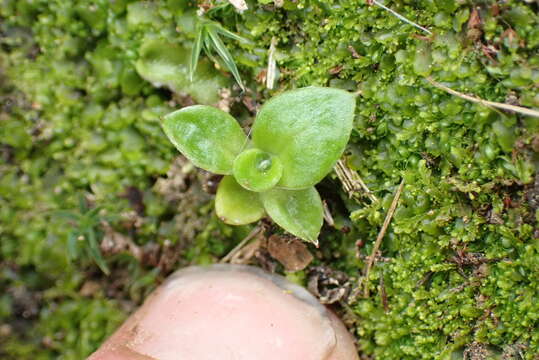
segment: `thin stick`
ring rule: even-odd
[[[372,3],[388,11],[395,16],[401,20],[431,35],[432,35],[432,32],[431,32],[427,29],[419,25],[408,19],[391,9],[387,7],[383,4],[375,0],[372,0]]]
[[[376,254],[380,247],[383,237],[384,237],[393,215],[395,211],[401,194],[404,186],[404,178],[400,184],[395,195],[387,214],[385,218],[384,222],[375,242],[371,256],[369,257],[365,272],[365,280],[364,297],[369,297],[368,279],[371,269],[373,266],[376,259]]]
[[[501,109],[515,112],[534,117],[539,117],[539,111],[519,106],[485,100],[474,96],[464,94],[450,88],[435,81],[430,77],[426,77],[426,80],[434,86],[451,94],[466,100],[476,103]]]
[[[262,231],[262,227],[260,226],[256,226],[241,242],[237,245],[224,257],[219,261],[221,263],[225,263],[230,261],[247,243],[254,238]]]
[[[359,190],[363,190],[367,196],[373,203],[378,201],[377,197],[372,193],[365,183],[357,173],[358,172],[351,171],[346,165],[343,160],[338,160],[334,168],[335,171],[338,177],[341,181],[345,190],[350,197],[355,196]]]

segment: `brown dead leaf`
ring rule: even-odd
[[[508,41],[506,42],[510,44],[510,46],[517,45],[521,47],[525,46],[524,40],[521,40],[516,32],[516,31],[511,28],[507,28],[501,35],[500,38],[504,43],[506,39]]]
[[[344,67],[343,65],[338,65],[334,67],[329,70],[329,72],[331,75],[335,75],[341,72]]]
[[[84,282],[80,290],[79,289],[79,294],[84,297],[90,297],[97,293],[101,288],[101,286],[98,281],[88,280]]]
[[[287,271],[298,271],[302,270],[310,264],[313,259],[313,255],[309,251],[304,242],[296,238],[277,235],[273,235],[268,239],[267,248],[272,257],[279,261],[284,266]]]
[[[482,34],[482,24],[480,16],[478,11],[477,8],[474,8],[471,13],[470,18],[467,25],[467,38],[475,42],[479,40],[481,38]]]
[[[482,22],[477,8],[474,8],[470,16],[467,26],[468,29],[480,29],[482,24]]]
[[[356,59],[360,59],[361,57],[354,47],[351,44],[350,46],[349,44],[348,49],[351,53],[353,58]]]
[[[500,8],[498,4],[496,3],[492,5],[490,9],[491,13],[491,15],[495,17],[499,15],[500,13]]]
[[[318,266],[310,269],[308,276],[308,290],[316,297],[317,297],[322,304],[330,304],[347,299],[351,290],[351,284],[346,274],[342,272],[334,270],[326,266]]]
[[[262,84],[266,82],[267,73],[267,69],[264,68],[259,72],[255,78],[255,79],[258,83],[262,83]]]

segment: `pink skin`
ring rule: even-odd
[[[213,360],[217,358],[221,360],[355,360],[359,359],[352,338],[340,320],[316,301],[306,290],[287,281],[283,277],[270,275],[254,267],[231,265],[215,265],[207,268],[193,267],[182,270],[171,276],[168,281],[151,295],[140,309],[125,322],[88,360],[156,360]]]

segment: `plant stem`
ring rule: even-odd
[[[364,297],[369,297],[368,278],[371,270],[373,266],[376,259],[376,254],[380,247],[383,237],[384,237],[391,220],[395,211],[401,194],[404,187],[404,178],[400,184],[397,190],[393,200],[385,218],[384,222],[375,242],[371,255],[368,260],[368,262],[365,271],[365,278]]]
[[[519,106],[496,102],[486,100],[473,96],[464,94],[450,88],[437,82],[430,77],[426,77],[426,79],[429,83],[438,88],[447,92],[448,93],[469,101],[487,106],[494,107],[500,109],[511,111],[530,116],[535,117],[539,117],[539,111]]]

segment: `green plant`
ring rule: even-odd
[[[235,62],[232,56],[221,39],[220,35],[242,42],[246,42],[247,40],[229,31],[216,22],[204,19],[200,19],[197,28],[197,36],[191,52],[191,56],[189,66],[189,78],[192,83],[202,49],[210,59],[215,63],[222,64],[214,56],[213,53],[217,53],[222,60],[223,65],[231,72],[239,86],[240,86],[243,91],[245,88]]]
[[[68,236],[67,249],[70,260],[74,260],[80,258],[84,253],[93,260],[104,273],[109,275],[110,271],[103,256],[99,247],[98,239],[102,238],[102,232],[100,228],[101,221],[112,220],[112,217],[108,217],[100,214],[101,210],[103,210],[103,206],[97,206],[91,209],[86,202],[83,195],[79,193],[79,206],[78,211],[74,210],[73,211],[63,210],[54,211],[52,215],[66,219],[73,227]]]
[[[354,95],[342,90],[318,87],[308,87],[286,92],[268,101],[261,109],[252,128],[252,139],[248,139],[235,119],[227,113],[212,107],[199,105],[183,108],[164,117],[163,128],[172,143],[197,166],[225,176],[218,187],[215,204],[217,215],[226,223],[237,225],[247,224],[258,220],[266,213],[279,225],[296,236],[316,244],[323,219],[323,210],[320,196],[314,187],[331,169],[342,153],[348,141],[353,123],[355,100]]]

